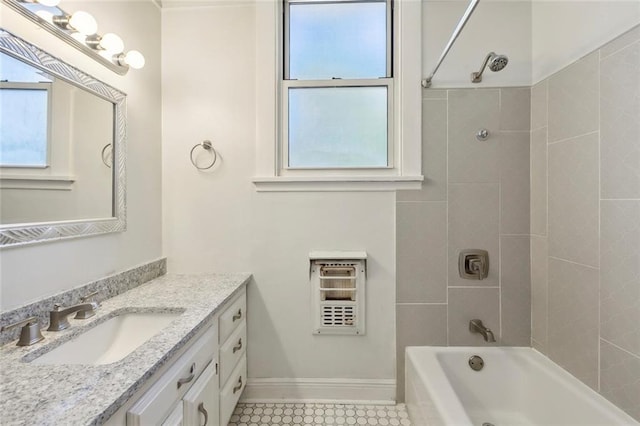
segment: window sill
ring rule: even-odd
[[[424,180],[424,176],[355,176],[351,177],[254,177],[252,180],[256,188],[256,192],[343,192],[347,191],[382,192],[401,190],[413,190],[420,189],[422,181]]]
[[[72,186],[75,180],[75,176],[70,176],[22,175],[5,175],[0,177],[0,189],[13,189],[64,190],[68,191],[72,189]]]

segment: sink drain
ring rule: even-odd
[[[487,422],[486,422],[481,425],[483,426],[495,426],[494,424]]]

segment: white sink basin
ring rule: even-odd
[[[116,316],[90,329],[69,341],[33,360],[33,364],[78,364],[99,365],[112,363],[121,360],[163,329],[180,314],[176,313],[129,313]]]

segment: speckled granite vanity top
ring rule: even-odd
[[[217,274],[165,275],[113,298],[103,301],[95,316],[85,320],[75,320],[70,316],[71,328],[58,332],[43,331],[46,340],[29,347],[17,347],[14,342],[0,347],[0,421],[1,425],[18,424],[49,425],[74,425],[101,424],[113,414],[208,323],[224,303],[234,297],[249,282],[250,274]],[[123,359],[115,363],[103,365],[37,365],[27,362],[69,340],[94,325],[123,312],[181,312],[185,311],[160,332]]]

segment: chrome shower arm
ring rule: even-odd
[[[489,61],[492,56],[495,56],[495,52],[491,52],[489,53],[488,53],[483,62],[478,72],[473,72],[471,75],[471,81],[474,83],[478,83],[482,81],[482,75]]]
[[[434,69],[430,75],[426,78],[422,80],[422,87],[427,88],[431,86],[432,79],[450,50],[463,29],[474,10],[479,2],[479,0],[471,0],[464,14],[458,23],[451,37],[441,55]]]

